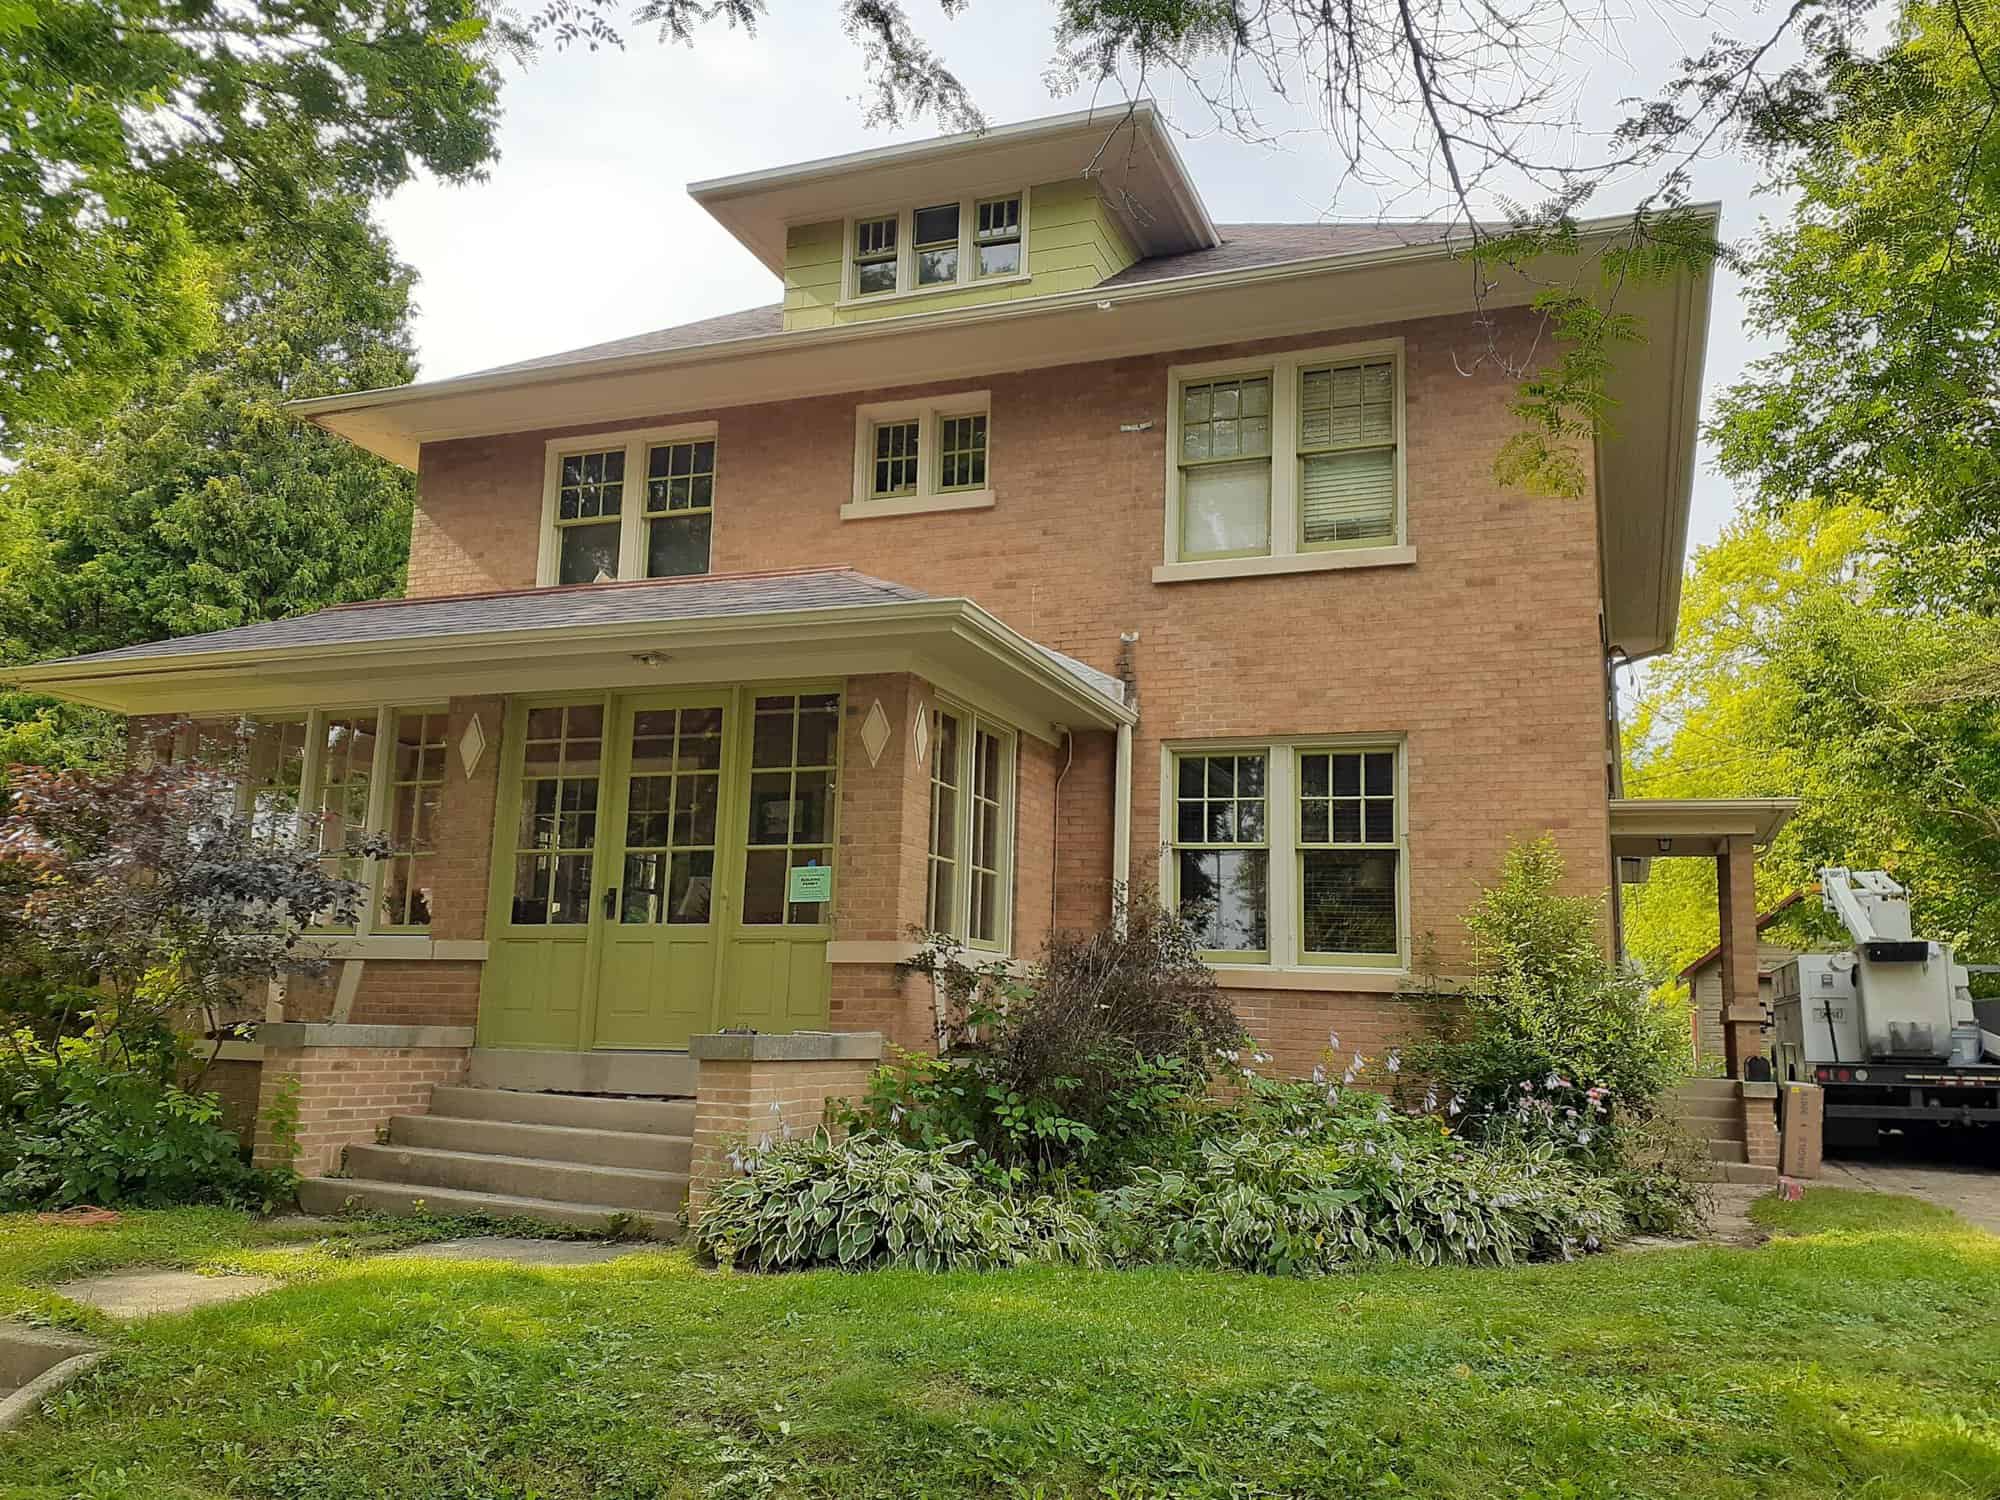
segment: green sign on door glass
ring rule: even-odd
[[[809,865],[794,867],[789,871],[787,898],[789,902],[800,903],[826,902],[832,897],[832,866]]]

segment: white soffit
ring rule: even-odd
[[[1153,103],[1134,102],[689,184],[688,193],[775,273],[783,273],[787,226],[839,219],[850,213],[977,196],[1088,176],[1094,180],[1142,257],[1202,249],[1217,243],[1217,232]]]

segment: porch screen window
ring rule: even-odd
[[[1250,962],[1268,960],[1268,832],[1265,752],[1182,754],[1176,757],[1173,857],[1176,902],[1183,915],[1197,928],[1204,951]]]
[[[716,443],[712,440],[655,445],[649,449],[645,505],[646,527],[646,576],[656,578],[705,574],[709,570],[714,491]]]
[[[1307,751],[1298,754],[1298,875],[1301,957],[1307,961],[1393,962],[1400,951],[1399,892],[1399,822],[1397,814],[1395,754],[1391,751]]]
[[[943,492],[983,489],[987,480],[987,417],[983,413],[943,418],[940,423],[940,459],[939,490]]]
[[[872,498],[883,498],[916,494],[918,488],[921,421],[912,420],[878,424],[874,427]]]
[[[1300,373],[1298,503],[1301,545],[1308,548],[1379,544],[1393,540],[1396,528],[1397,472],[1395,366],[1382,360],[1307,369]]]
[[[756,701],[752,735],[747,840],[741,921],[750,925],[814,925],[829,921],[826,902],[789,900],[790,872],[793,868],[832,865],[834,796],[839,752],[840,699],[837,693],[760,696]]]
[[[957,715],[943,709],[931,710],[931,784],[926,927],[929,931],[955,935],[960,859],[959,825],[962,788],[960,758],[960,721]]]
[[[527,713],[519,823],[514,834],[514,881],[511,920],[516,925],[578,925],[588,922],[603,749],[603,712],[601,704],[532,708]]]
[[[376,753],[377,715],[371,712],[349,716],[326,716],[322,721],[316,795],[313,810],[317,826],[315,837],[325,872],[333,878],[365,883],[373,873],[370,861],[346,853],[347,846],[366,835],[370,826],[373,774]]]
[[[388,807],[385,830],[391,851],[384,863],[377,927],[395,930],[427,929],[432,917],[436,827],[446,764],[448,715],[441,710],[396,710],[389,753]]]
[[[618,578],[626,456],[623,448],[564,456],[561,461],[555,518],[559,556],[557,582],[565,585]]]
[[[1185,384],[1180,391],[1181,555],[1186,558],[1230,557],[1268,553],[1271,539],[1271,376],[1262,374]]]
[[[857,221],[854,226],[853,259],[856,295],[865,296],[896,291],[897,284],[897,216],[886,217]]]
[[[979,202],[976,207],[976,274],[980,277],[1009,276],[1018,274],[1021,268],[1020,196],[1013,196]]]
[[[253,838],[268,842],[290,841],[298,836],[308,728],[305,718],[261,721],[254,726],[246,749],[247,763],[239,810],[249,821]]]
[[[1012,883],[1012,825],[1017,739],[1011,729],[949,708],[932,709],[928,928],[977,948],[1004,952],[1010,941]]]
[[[925,286],[955,283],[959,278],[959,248],[960,208],[957,202],[933,207],[915,209],[913,216],[913,240],[917,285]]]

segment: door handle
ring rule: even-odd
[[[606,888],[603,898],[603,915],[608,920],[615,919],[617,912],[619,888],[614,885]]]

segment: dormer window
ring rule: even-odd
[[[957,202],[915,210],[913,239],[916,259],[916,280],[919,287],[955,283],[959,278],[959,240],[960,210]]]
[[[918,205],[900,211],[852,218],[848,222],[848,256],[843,298],[853,301],[928,293],[1025,278],[1029,272],[1026,231],[1027,193],[1015,192],[1003,196]]]
[[[980,278],[1015,275],[1021,271],[1020,198],[1018,194],[1005,198],[985,200],[977,204],[975,237],[977,256],[975,274]]]
[[[864,296],[896,291],[898,282],[897,217],[891,216],[857,221],[854,227],[855,294]]]

